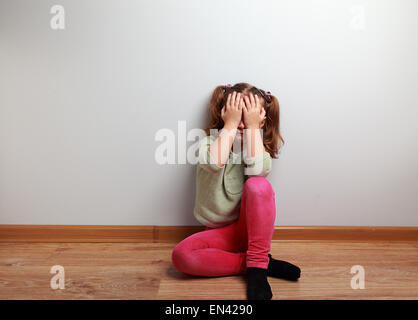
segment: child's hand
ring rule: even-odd
[[[261,103],[259,98],[256,94],[255,96],[251,93],[248,95],[251,97],[244,97],[245,104],[243,108],[244,123],[247,128],[260,128],[260,124],[264,118],[265,116],[265,110],[261,105]]]
[[[224,127],[231,129],[236,129],[241,121],[242,116],[242,112],[243,102],[241,93],[234,92],[228,95],[227,101],[225,105],[221,111],[221,116],[224,122]]]

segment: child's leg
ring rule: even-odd
[[[245,273],[246,256],[245,252],[241,252],[237,249],[236,222],[220,228],[208,228],[204,231],[196,233],[183,240],[177,244],[172,253],[172,262],[176,269],[183,273],[202,276],[222,276],[242,274]]]
[[[245,183],[241,201],[240,215],[237,226],[237,236],[248,244],[248,248],[246,252],[246,267],[255,267],[264,269],[268,269],[269,259],[268,254],[270,250],[272,237],[274,230],[274,224],[276,216],[275,199],[275,194],[269,181],[263,177],[251,177]]]
[[[268,180],[263,177],[252,177],[246,181],[241,200],[239,219],[233,223],[224,227],[212,229],[208,228],[204,231],[193,234],[176,245],[172,253],[172,261],[176,269],[184,273],[203,276],[219,276],[243,274],[247,272],[247,267],[256,267],[267,269],[269,261],[268,255],[270,248],[276,214],[274,192]]]

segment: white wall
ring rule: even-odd
[[[193,217],[195,167],[191,165],[157,165],[153,155],[160,142],[154,141],[155,133],[162,128],[177,130],[178,121],[187,120],[187,130],[205,126],[206,107],[213,87],[225,83],[248,82],[276,94],[281,104],[283,133],[286,144],[269,177],[277,195],[278,225],[418,225],[418,25],[416,17],[418,2],[414,0],[322,1],[258,1],[187,0],[129,1],[75,0],[46,1],[0,0],[0,224],[200,225]],[[50,7],[55,4],[64,5],[66,17],[66,30],[50,29]]]

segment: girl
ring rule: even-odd
[[[276,97],[247,83],[239,83],[234,85],[218,86],[214,91],[209,105],[210,121],[206,131],[207,136],[199,142],[199,162],[197,167],[196,194],[194,213],[195,218],[206,226],[206,230],[193,234],[176,245],[172,253],[172,261],[175,268],[183,273],[208,277],[247,274],[248,279],[247,296],[248,300],[267,300],[272,298],[271,289],[266,276],[295,280],[300,277],[300,268],[287,262],[273,259],[269,253],[276,215],[275,202],[275,193],[266,177],[271,170],[272,158],[277,158],[278,152],[283,142],[280,132],[279,119],[279,105]],[[220,130],[216,138],[212,135]],[[243,152],[234,152],[237,148]]]

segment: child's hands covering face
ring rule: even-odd
[[[242,95],[243,94],[235,92],[228,94],[227,101],[225,105],[221,110],[221,116],[223,120],[226,127],[233,128],[237,128],[240,123],[242,116],[242,110],[244,105]]]
[[[257,94],[255,96],[251,93],[249,93],[249,97],[245,96],[244,99],[245,104],[243,107],[243,113],[244,123],[246,128],[260,128],[260,124],[264,118],[266,113],[264,108],[261,105],[260,99]]]

